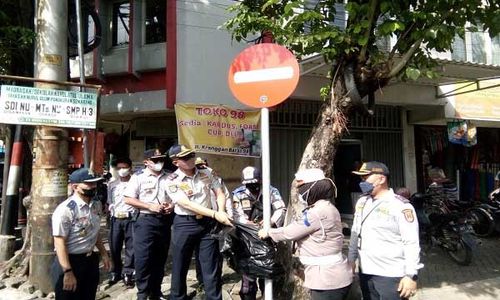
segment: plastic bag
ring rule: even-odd
[[[235,228],[226,235],[224,246],[222,247],[223,253],[228,260],[228,265],[238,273],[261,278],[274,278],[283,272],[283,267],[278,262],[276,258],[276,248],[274,244],[270,239],[262,240],[258,237],[257,233],[259,229],[257,226],[250,224],[234,223]]]

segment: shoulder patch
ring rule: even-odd
[[[174,184],[175,185],[169,185],[168,190],[170,191],[168,192],[175,193],[178,191],[178,186]]]
[[[307,212],[307,210],[304,210],[303,213],[303,218],[304,226],[305,224],[308,228],[311,225],[308,219]]]
[[[174,172],[175,173],[170,173],[172,174],[168,175],[167,179],[172,180],[173,180],[179,176],[178,174]]]
[[[77,205],[75,201],[74,200],[70,200],[67,204],[67,207],[71,209],[73,211],[75,210]]]
[[[407,222],[411,223],[413,222],[415,218],[414,217],[413,210],[411,209],[406,209],[402,210],[402,212]]]
[[[395,194],[395,198],[404,203],[410,203],[410,201],[404,197],[399,195]]]
[[[137,171],[132,175],[139,175],[143,173],[144,171],[144,169],[142,169]]]

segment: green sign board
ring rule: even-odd
[[[37,125],[43,125],[60,127],[83,128],[87,128],[92,129],[96,128],[97,110],[97,94],[84,92],[49,89],[43,89],[19,86],[4,85],[1,87],[0,102],[0,122],[10,124]]]

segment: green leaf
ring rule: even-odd
[[[365,46],[368,42],[368,38],[367,36],[363,36],[358,39],[358,44],[362,46]]]
[[[419,69],[411,68],[413,67],[408,67],[405,72],[407,77],[413,80],[417,80],[420,76],[421,73]]]

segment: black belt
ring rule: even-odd
[[[79,254],[73,254],[69,253],[68,255],[69,257],[78,258],[89,258],[93,256],[95,254],[96,256],[97,252],[91,251],[88,252]]]
[[[178,215],[176,216],[181,217],[187,219],[198,220],[207,219],[208,217],[201,215]]]
[[[149,213],[141,213],[140,212],[139,217],[143,216],[146,217],[162,218],[166,218],[170,215],[163,214]]]

